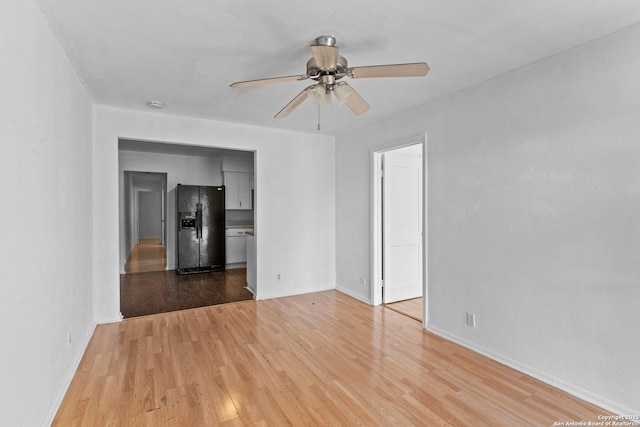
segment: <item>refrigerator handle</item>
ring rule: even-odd
[[[196,238],[200,239],[201,237],[202,239],[202,206],[199,202],[197,205],[196,218]]]

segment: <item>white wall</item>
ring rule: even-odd
[[[257,267],[257,298],[261,299],[335,288],[335,192],[334,139],[318,135],[289,132],[152,113],[142,113],[105,107],[96,107],[95,126],[94,209],[95,213],[94,242],[94,312],[99,323],[119,320],[119,286],[118,137],[123,138],[255,151],[255,179]],[[277,273],[281,273],[281,281],[276,280]]]
[[[204,185],[217,186],[222,185],[222,175],[219,158],[210,158],[194,156],[126,151],[119,151],[120,205],[120,272],[124,274],[124,264],[130,250],[126,245],[125,232],[125,224],[126,220],[124,204],[124,171],[155,172],[167,174],[167,243],[165,247],[167,256],[167,270],[175,269],[175,240],[176,236],[175,225],[176,206],[175,189],[177,184],[194,185]]]
[[[428,264],[429,328],[607,407],[625,413],[640,414],[640,341],[638,337],[638,302],[640,298],[640,80],[640,30],[638,26],[524,68],[359,131],[339,136],[336,141],[336,225],[337,287],[368,299],[369,289],[362,290],[357,278],[362,275],[370,279],[370,148],[420,133],[427,133],[428,195]],[[474,329],[465,326],[465,311],[477,313],[478,327]]]
[[[33,1],[3,0],[0,4],[0,127],[2,153],[0,158],[0,269],[2,276],[0,287],[0,412],[2,425],[19,426],[49,425],[67,387],[94,328],[91,303],[92,223],[92,149],[92,108],[90,100],[40,12]]]

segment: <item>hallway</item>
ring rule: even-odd
[[[166,269],[166,254],[165,249],[159,238],[150,238],[146,239],[140,239],[131,251],[125,265],[125,273],[137,273],[155,271],[162,271]]]

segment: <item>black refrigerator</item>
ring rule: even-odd
[[[225,190],[224,186],[202,186],[178,184],[176,188],[177,212],[177,233],[176,268],[177,274],[183,274],[212,271],[221,271],[225,269]]]

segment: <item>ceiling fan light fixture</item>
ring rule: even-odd
[[[318,84],[311,90],[310,95],[313,101],[318,105],[324,107],[331,107],[332,103],[331,94],[324,85]]]
[[[344,83],[340,84],[337,84],[333,86],[333,90],[332,90],[339,102],[339,105],[344,105],[352,94],[353,93],[349,91],[343,87]]]

